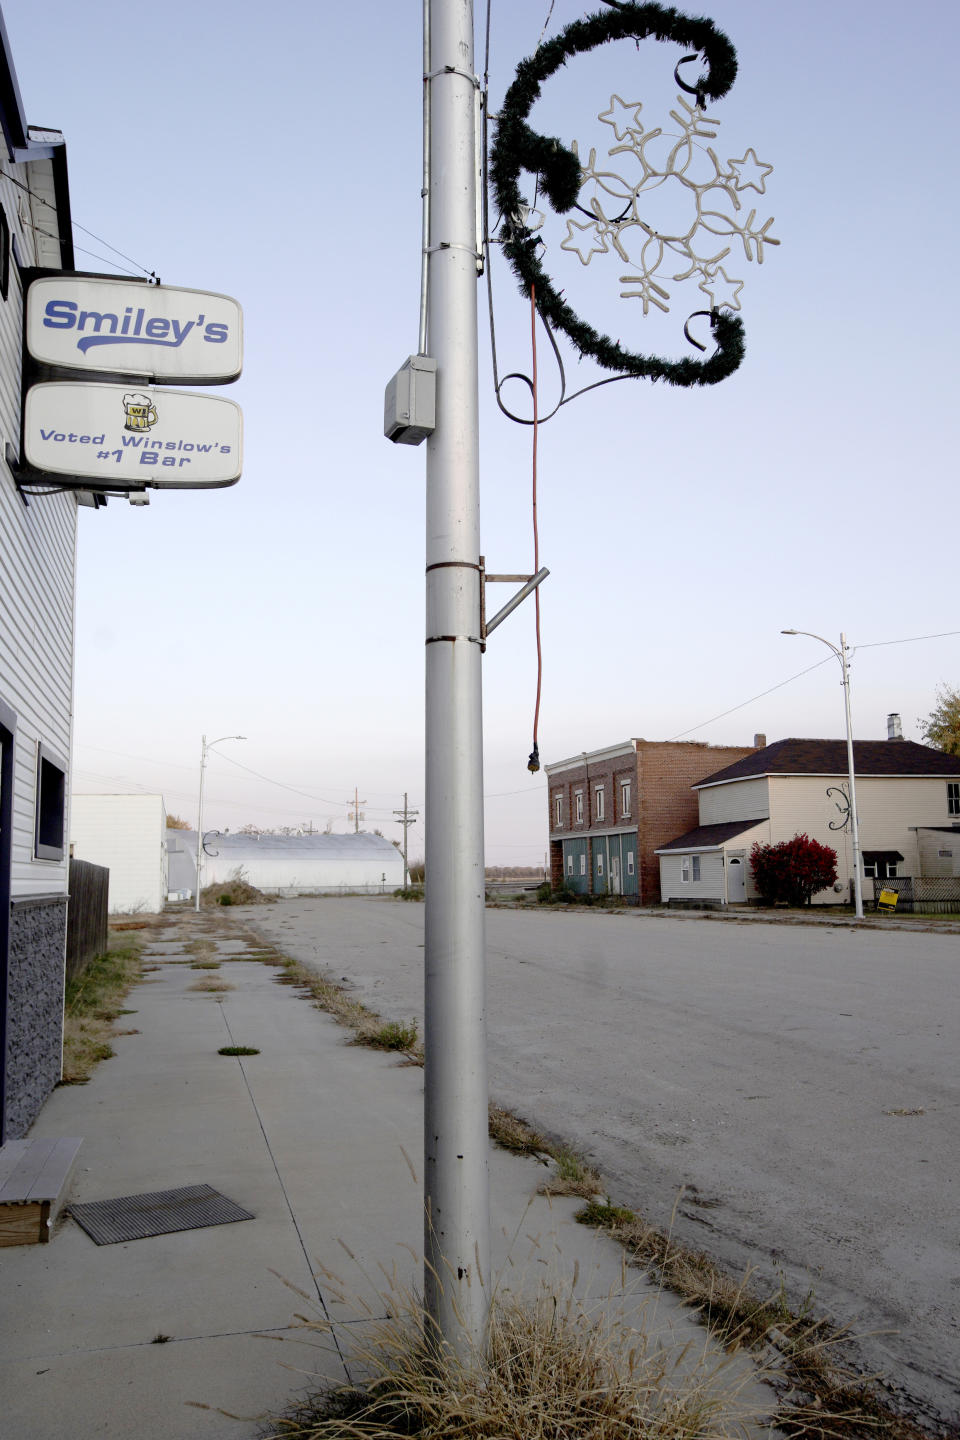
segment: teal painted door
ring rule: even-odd
[[[593,837],[593,894],[600,895],[609,893],[609,848],[608,837]]]
[[[563,861],[564,885],[578,893],[585,894],[589,892],[589,877],[587,871],[587,839],[579,839],[563,840]]]

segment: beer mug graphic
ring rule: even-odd
[[[123,401],[125,416],[124,428],[128,431],[137,432],[146,432],[157,422],[157,411],[151,399],[147,395],[133,393],[124,396]]]

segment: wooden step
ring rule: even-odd
[[[52,1225],[66,1195],[67,1188],[82,1142],[80,1138],[36,1138],[10,1141],[0,1148],[0,1247],[48,1242]]]

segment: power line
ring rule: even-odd
[[[684,731],[668,737],[668,741],[676,740],[692,733],[744,708],[758,700],[791,683],[795,680],[827,663],[834,657],[830,655],[781,682],[753,697]]]
[[[939,632],[934,634],[880,642],[869,642],[855,646],[854,650],[910,643],[938,638],[943,638],[960,635],[960,629],[949,632]]]

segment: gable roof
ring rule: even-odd
[[[743,779],[774,775],[804,775],[843,776],[848,773],[847,747],[844,740],[788,738],[774,743],[706,777],[691,788],[697,789]],[[960,758],[911,741],[853,741],[855,773],[860,776],[921,777],[960,778]]]
[[[765,818],[718,823],[697,827],[665,845],[658,848],[655,853],[659,855],[679,851],[707,850],[720,848],[725,842],[758,826],[767,823]]]

